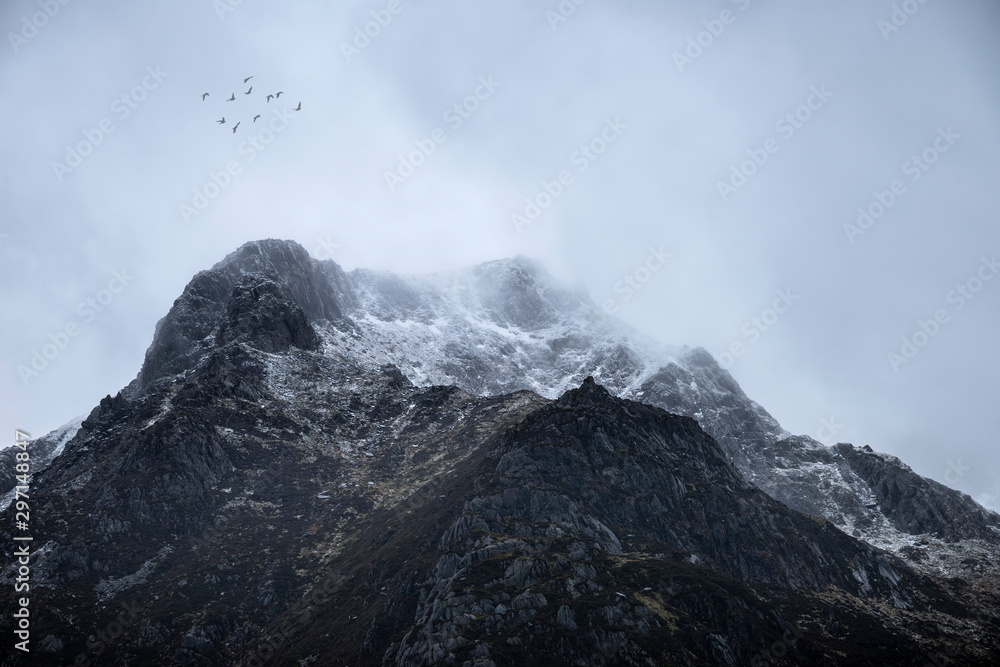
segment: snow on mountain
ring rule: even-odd
[[[44,469],[58,456],[62,453],[67,443],[76,435],[80,428],[86,416],[79,416],[45,435],[31,441],[27,450],[30,456],[32,475]],[[13,500],[15,495],[14,486],[16,482],[15,477],[14,456],[20,449],[11,447],[0,451],[0,457],[3,461],[3,471],[0,475],[0,482],[5,493],[0,498],[0,511],[6,509]]]
[[[471,393],[492,395],[526,388],[553,399],[580,383],[587,374],[619,392],[634,392],[662,365],[677,361],[687,350],[656,343],[618,321],[602,315],[587,298],[555,287],[536,265],[521,257],[510,260],[486,263],[469,271],[429,277],[403,277],[363,270],[349,273],[359,303],[344,313],[356,326],[348,327],[334,320],[325,329],[329,348],[374,362],[396,364],[415,384],[457,384]]]
[[[969,553],[983,559],[995,556],[1000,538],[1000,518],[967,498],[956,500],[955,512],[972,516],[966,529],[954,529],[956,522],[946,515],[912,526],[893,517],[892,494],[880,494],[858,469],[860,458],[807,437],[790,435],[764,409],[746,396],[729,374],[703,349],[671,346],[658,343],[598,309],[587,297],[559,287],[538,265],[522,257],[485,263],[469,270],[442,275],[414,277],[360,270],[346,274],[357,302],[344,310],[344,318],[319,327],[327,354],[341,354],[375,365],[394,364],[416,385],[453,384],[471,393],[492,395],[526,389],[554,399],[590,375],[616,395],[657,406],[697,419],[720,443],[749,481],[793,508],[829,520],[845,532],[903,556],[922,569],[958,574]],[[906,485],[925,482],[898,458],[869,450],[861,451],[907,479]],[[926,500],[937,498],[938,488]]]

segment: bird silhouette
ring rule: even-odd
[[[243,80],[244,84],[246,84],[249,80],[253,78],[253,76],[249,76],[251,77],[248,77]]]
[[[227,99],[227,101],[234,101],[235,99],[235,94],[233,93],[230,98]]]
[[[236,130],[240,124],[240,122],[238,122],[233,128],[233,132],[234,134]]]
[[[299,102],[298,105],[294,110],[297,111],[301,110],[301,102]]]
[[[270,101],[274,96],[270,94],[268,96],[267,94],[266,102],[270,102]]]
[[[222,119],[217,121],[217,123],[222,124],[226,123],[225,122],[225,118],[223,117]]]
[[[249,95],[251,93],[253,86],[251,86],[249,90],[244,92],[245,95]]]
[[[260,118],[260,114],[259,114],[254,117],[252,122],[256,122],[257,119]]]
[[[209,97],[209,93],[204,93],[202,96],[202,97],[203,102],[208,95]]]
[[[279,91],[275,96],[276,99],[280,97],[281,94],[283,94],[283,91]]]

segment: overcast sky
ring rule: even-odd
[[[533,0],[265,3],[234,0],[161,2],[10,0],[0,7],[0,204],[2,297],[0,431],[12,440],[15,427],[38,436],[91,408],[135,377],[156,325],[191,277],[250,239],[287,238],[343,265],[418,274],[519,254],[540,259],[561,281],[584,284],[599,305],[611,300],[618,316],[663,342],[704,347],[726,363],[741,386],[792,432],[864,445],[899,456],[916,470],[1000,509],[1000,413],[997,387],[1000,280],[992,263],[1000,254],[1000,40],[1000,8],[995,2],[881,1],[763,2],[756,0],[672,3]],[[76,333],[38,375],[22,378],[17,370],[68,326]],[[659,271],[642,269],[653,250],[671,254]],[[639,289],[614,288],[628,274]],[[546,206],[537,217],[525,198]]]

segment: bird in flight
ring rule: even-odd
[[[233,128],[233,133],[235,133],[235,132],[238,127],[240,123],[241,122],[237,122],[237,123]]]
[[[225,122],[225,118],[223,116],[223,118],[217,121],[217,123],[222,124],[226,123]]]
[[[249,95],[250,94],[252,90],[252,85],[249,90],[244,92],[245,95]]]
[[[208,94],[207,92],[202,95],[202,100],[204,101],[207,96],[209,96],[209,92]]]
[[[283,91],[279,91],[275,96],[276,99],[280,97],[281,94],[283,94]]]
[[[301,102],[299,102],[298,105],[294,110],[297,111],[301,110]]]
[[[234,101],[235,99],[235,94],[233,93],[232,92],[231,97],[226,101]]]
[[[260,118],[260,113],[253,118],[253,122],[256,122],[257,119]]]
[[[251,77],[248,77],[243,80],[244,84],[246,84],[249,80],[253,78],[253,76],[249,76]]]
[[[270,100],[275,96],[270,94],[268,96],[267,94],[266,102],[270,102]]]

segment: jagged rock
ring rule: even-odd
[[[282,289],[277,282],[255,274],[248,274],[239,279],[227,304],[226,321],[221,325],[218,335],[218,342],[223,345],[232,341],[241,341],[265,352],[276,353],[286,351],[291,345],[306,350],[317,350],[320,344],[320,339],[308,321],[304,312]]]
[[[569,630],[576,630],[578,626],[575,621],[575,616],[572,608],[567,605],[563,605],[559,607],[556,618],[557,623]]]
[[[227,315],[227,309],[233,290],[244,275],[250,274],[277,279],[309,321],[335,320],[341,317],[343,306],[355,303],[345,275],[335,263],[314,261],[299,244],[283,241],[267,240],[245,244],[210,270],[201,272],[194,277],[167,315],[157,324],[153,343],[148,351],[138,378],[128,387],[131,393],[146,391],[158,380],[192,368],[213,343],[213,335]]]

